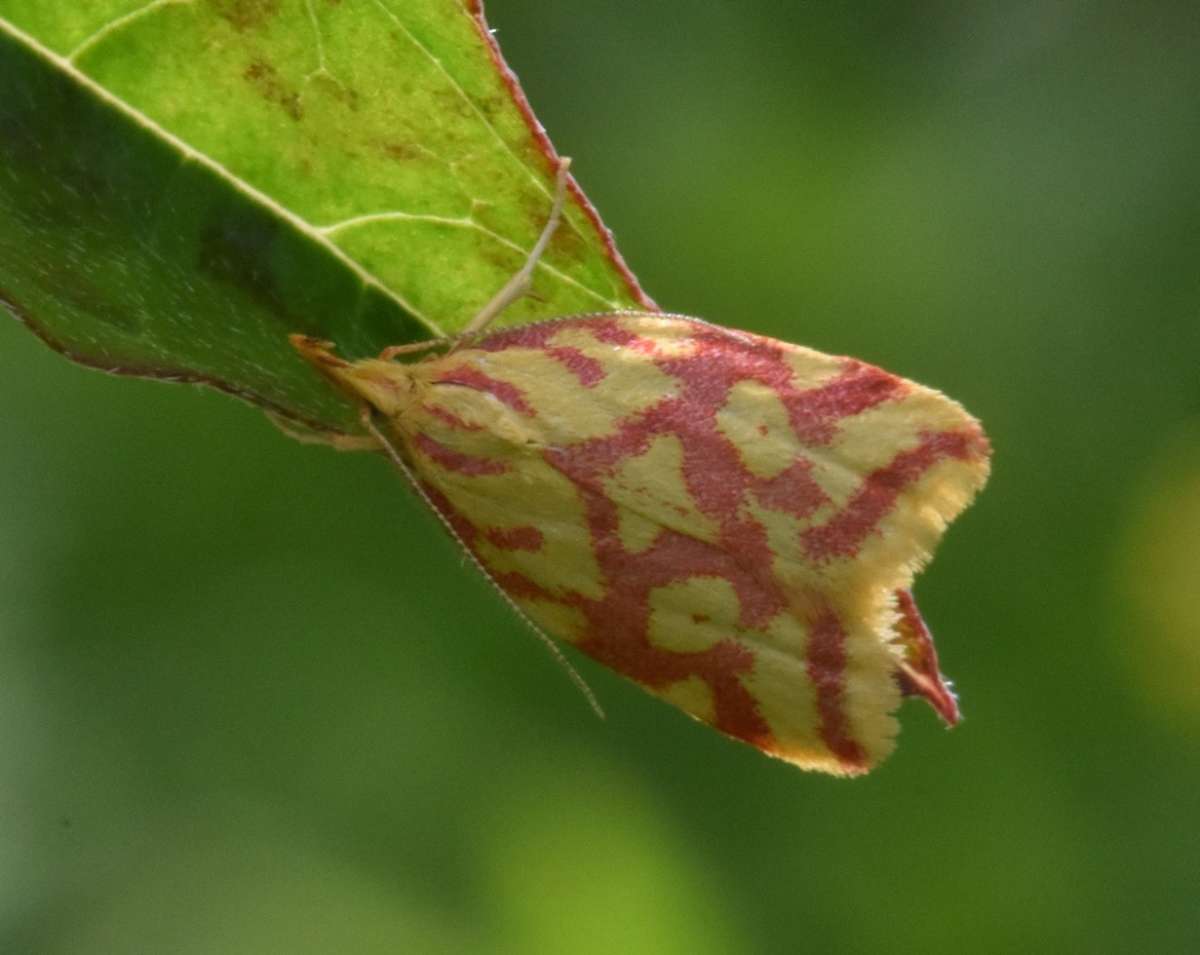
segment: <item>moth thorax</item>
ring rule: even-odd
[[[368,359],[355,362],[336,372],[342,384],[388,418],[393,420],[406,414],[414,399],[414,385],[410,367],[400,363],[375,359]]]
[[[468,453],[491,455],[495,454],[506,455],[541,444],[534,419],[527,409],[514,408],[496,395],[457,383],[423,380],[415,381],[414,401],[406,422],[445,443]]]

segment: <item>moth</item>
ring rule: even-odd
[[[509,602],[541,632],[565,641],[720,732],[802,767],[842,775],[866,773],[892,750],[902,695],[921,695],[952,725],[959,712],[909,588],[946,527],[986,482],[990,447],[979,424],[952,399],[865,363],[674,314],[627,312],[568,316],[488,333],[491,321],[523,291],[562,214],[567,162],[561,162],[553,213],[525,265],[455,340],[389,348],[379,358],[345,361],[328,342],[292,335],[299,354],[363,406],[368,445],[385,450]]]

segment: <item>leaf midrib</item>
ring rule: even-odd
[[[67,58],[55,52],[5,18],[0,17],[0,30],[30,49],[47,62],[93,94],[104,103],[141,126],[180,154],[182,161],[195,162],[210,170],[235,190],[280,218],[324,249],[345,266],[366,286],[373,287],[414,318],[426,325],[434,336],[445,336],[445,331],[438,323],[414,306],[326,237],[321,229],[287,208],[237,175],[225,165],[197,149],[178,136],[112,93],[80,70]]]

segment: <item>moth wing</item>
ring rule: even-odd
[[[621,314],[565,319],[496,333],[476,345],[414,366],[420,394],[394,424],[431,499],[500,587],[539,625],[720,730],[800,765],[840,773],[863,772],[892,747],[902,650],[897,641],[895,596],[931,552],[946,523],[965,506],[986,475],[986,442],[973,419],[946,397],[863,364],[681,317]]]

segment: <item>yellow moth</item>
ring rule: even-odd
[[[949,523],[987,480],[989,447],[977,421],[946,396],[866,364],[678,315],[632,312],[571,316],[484,334],[490,321],[524,289],[562,214],[567,162],[562,162],[551,219],[524,266],[456,340],[393,348],[374,360],[344,361],[324,342],[293,335],[293,345],[328,378],[363,404],[370,445],[385,449],[509,601],[539,630],[562,639],[718,730],[804,768],[851,775],[867,771],[891,750],[897,727],[893,714],[904,694],[922,695],[952,724],[958,708],[939,671],[933,644],[907,589]],[[396,361],[405,352],[427,352],[416,361]]]

